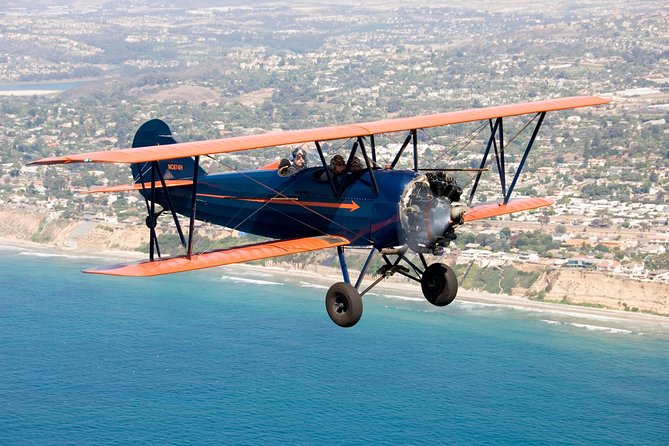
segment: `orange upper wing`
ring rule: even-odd
[[[34,161],[29,164],[56,164],[88,162],[137,163],[203,155],[225,153],[317,141],[324,141],[366,136],[385,133],[435,127],[496,118],[576,108],[608,103],[611,99],[589,96],[582,96],[474,109],[436,114],[319,128],[285,131],[221,139],[108,151],[101,151],[75,155],[52,157]]]
[[[477,220],[524,211],[552,205],[555,200],[544,198],[516,198],[505,204],[501,202],[487,203],[480,204],[468,209],[464,215],[464,221],[467,222]]]
[[[281,240],[224,249],[192,255],[191,259],[181,256],[173,257],[152,261],[146,261],[135,263],[106,266],[85,270],[84,273],[136,277],[155,276],[195,270],[274,257],[347,245],[351,242],[342,237],[327,235],[323,236],[286,240]]]

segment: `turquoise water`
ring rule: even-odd
[[[363,319],[354,329],[339,329],[328,320],[323,303],[324,289],[257,272],[228,269],[146,279],[113,278],[80,274],[79,269],[97,264],[99,260],[29,255],[17,251],[2,251],[0,286],[0,441],[2,445],[127,444],[462,444],[667,445],[669,437],[669,339],[631,326],[628,330],[589,330],[555,318],[503,308],[458,304],[446,310],[433,309],[423,302],[375,296],[366,298]]]

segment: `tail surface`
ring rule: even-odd
[[[150,146],[175,144],[176,142],[172,136],[169,126],[163,121],[159,119],[154,119],[144,123],[137,131],[134,137],[132,145],[133,148]],[[194,170],[195,163],[192,157],[157,161],[164,180],[192,179]],[[131,164],[134,183],[151,182],[151,163],[147,163]],[[207,174],[202,168],[198,166],[198,178]],[[157,175],[155,181],[160,181]]]

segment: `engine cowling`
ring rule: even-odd
[[[400,218],[403,242],[407,244],[412,251],[420,253],[440,254],[449,243],[456,239],[455,227],[462,223],[466,206],[459,203],[462,191],[453,177],[442,172],[435,172],[424,175],[418,175],[405,187],[400,200]]]

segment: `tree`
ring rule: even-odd
[[[669,270],[669,253],[663,253],[665,254],[660,254],[652,256],[647,257],[644,262],[646,269],[653,271],[660,270]]]

